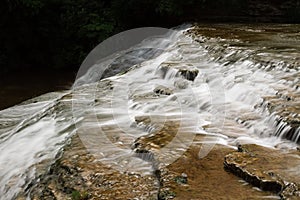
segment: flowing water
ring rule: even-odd
[[[73,135],[78,134],[84,145],[99,161],[123,171],[138,171],[145,174],[152,173],[152,164],[134,155],[131,148],[134,141],[139,137],[160,129],[162,124],[172,121],[179,124],[178,134],[184,142],[180,144],[170,143],[160,154],[166,165],[171,163],[182,154],[193,141],[194,135],[202,135],[206,138],[201,142],[203,147],[199,154],[200,158],[205,156],[214,144],[218,143],[234,147],[239,144],[250,143],[279,148],[296,148],[300,140],[300,25],[198,25],[197,27],[181,28],[163,36],[151,38],[96,65],[77,81],[71,90],[49,93],[10,108],[0,111],[0,199],[13,199],[21,192],[26,193],[34,179],[45,172],[48,166],[52,164]],[[97,75],[100,69],[104,64],[113,70],[122,65],[127,73],[110,74],[100,81]],[[197,71],[198,74],[194,81],[183,72]],[[138,117],[150,117],[150,123],[139,122]],[[161,92],[156,92],[159,87]]]

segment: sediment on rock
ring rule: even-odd
[[[65,150],[61,158],[53,165],[48,173],[31,189],[30,198],[36,200],[50,200],[48,199],[59,200],[92,199],[96,200],[101,199],[137,199],[156,199],[158,192],[158,183],[155,175],[142,175],[138,173],[124,173],[103,164],[95,159],[85,148],[81,142],[79,137],[75,136],[69,146]]]
[[[154,169],[159,170],[160,166],[159,165],[167,162],[170,157],[166,158],[167,154],[160,151],[165,147],[172,141],[172,147],[176,149],[176,146],[182,146],[181,144],[185,140],[177,135],[180,124],[179,122],[166,120],[165,122],[162,118],[161,122],[157,116],[155,126],[156,124],[156,129],[150,133],[146,135],[140,137],[135,140],[132,146],[132,150],[136,153],[136,156],[141,158],[152,163]],[[146,116],[139,116],[141,117],[136,117],[135,121],[139,124],[144,124],[142,125],[148,126],[153,123],[150,117]]]
[[[232,200],[239,199],[243,200],[254,199],[261,199],[272,196],[271,192],[258,191],[249,185],[242,184],[238,178],[224,170],[223,165],[224,156],[233,150],[231,148],[216,144],[205,158],[199,158],[200,145],[193,145],[178,159],[174,162],[160,170],[160,183],[161,181],[160,195],[166,198],[161,199],[209,199],[207,200],[222,199]],[[178,180],[183,178],[183,173],[187,178],[187,182],[183,183]]]
[[[225,156],[224,167],[226,170],[242,178],[246,181],[255,186],[263,190],[270,191],[277,193],[281,196],[282,199],[299,199],[300,197],[299,186],[300,182],[300,178],[297,173],[298,173],[298,166],[300,165],[299,152],[295,150],[291,150],[288,152],[282,152],[278,150],[268,148],[256,145],[244,145],[239,147],[239,151],[231,153]]]
[[[262,192],[255,190],[251,187],[240,183],[238,178],[224,170],[223,165],[224,157],[232,151],[232,148],[221,145],[215,145],[206,157],[199,159],[199,152],[201,148],[201,141],[204,140],[205,136],[198,135],[192,140],[199,144],[192,144],[186,148],[184,152],[176,152],[181,153],[179,157],[171,162],[172,163],[164,164],[172,155],[164,154],[162,150],[167,144],[174,140],[178,130],[178,123],[166,120],[157,130],[139,138],[134,142],[133,149],[138,155],[144,157],[144,159],[150,159],[154,163],[155,173],[159,181],[160,185],[158,196],[158,200],[177,199],[231,199],[260,199],[266,196],[271,196],[272,194],[268,192]],[[151,118],[146,116],[136,117],[136,123],[151,124]],[[179,141],[174,144],[179,144],[184,141],[177,140]],[[176,150],[175,146],[173,151]]]

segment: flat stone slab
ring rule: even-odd
[[[264,147],[252,144],[240,146],[238,152],[233,152],[225,156],[224,165],[225,169],[242,178],[253,185],[267,191],[271,191],[280,195],[282,199],[300,199],[300,192],[299,188],[300,184],[300,152],[296,150],[289,150],[285,152],[278,150]]]
[[[39,180],[32,189],[30,197],[35,200],[84,200],[104,200],[117,199],[121,200],[128,199],[156,199],[158,194],[158,181],[155,175],[143,175],[136,173],[123,173],[96,160],[94,156],[87,151],[83,145],[79,137],[76,134],[71,143],[65,150],[62,156],[51,168],[48,174],[47,174]]]
[[[218,199],[231,200],[240,199],[238,200],[261,199],[278,199],[278,196],[269,192],[258,190],[252,186],[244,182],[240,179],[232,174],[224,170],[223,166],[224,156],[232,151],[232,148],[222,145],[216,144],[206,157],[200,159],[199,156],[200,145],[192,145],[180,158],[173,163],[162,169],[161,170],[160,179],[161,185],[159,196],[160,194],[161,199],[200,199],[213,200]]]
[[[218,144],[214,145],[208,154],[203,158],[199,158],[199,152],[202,147],[202,143],[206,140],[205,135],[196,135],[193,139],[193,143],[182,152],[175,150],[182,144],[186,143],[185,138],[178,136],[177,132],[179,126],[178,122],[170,121],[166,120],[160,128],[152,133],[139,138],[134,142],[133,149],[137,154],[145,155],[143,158],[152,161],[156,169],[156,175],[159,180],[160,186],[158,197],[159,200],[175,199],[209,199],[213,200],[218,199],[261,199],[265,198],[278,200],[279,196],[270,192],[260,191],[255,188],[234,175],[224,170],[223,164],[225,156],[234,150],[230,147]],[[177,155],[182,154],[178,158],[167,164],[166,163],[172,156],[172,151],[166,154],[161,150],[172,141],[173,143],[173,150]],[[142,116],[135,119],[137,123],[151,124],[150,118],[146,116]]]

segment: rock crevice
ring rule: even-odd
[[[295,174],[299,173],[297,169],[300,164],[300,159],[296,156],[300,155],[296,150],[291,150],[288,152],[282,152],[278,150],[268,148],[256,145],[243,145],[238,148],[239,151],[231,153],[225,156],[224,166],[225,170],[229,171],[237,176],[242,178],[249,183],[263,190],[267,191],[271,191],[278,194],[283,199],[300,199],[299,183],[300,185],[300,177]],[[290,169],[296,169],[294,171]]]

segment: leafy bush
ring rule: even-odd
[[[11,68],[37,67],[66,68],[78,68],[85,57],[95,46],[108,37],[119,32],[132,28],[147,26],[153,26],[172,27],[188,21],[196,21],[206,19],[219,19],[223,20],[224,16],[233,16],[233,21],[235,16],[249,17],[251,22],[250,9],[249,5],[256,1],[242,0],[161,0],[5,0],[1,2],[0,11],[0,70],[7,70]],[[288,0],[284,2],[287,8],[281,19],[285,22],[300,22],[300,0]],[[274,6],[280,5],[284,3],[270,0],[268,2]]]

